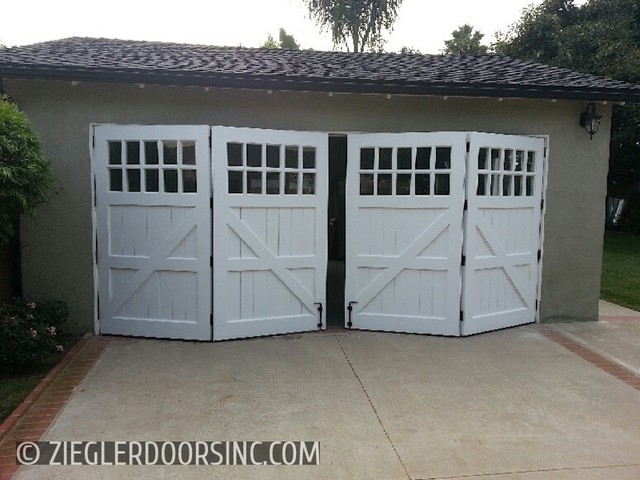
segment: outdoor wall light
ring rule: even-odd
[[[580,126],[584,128],[589,134],[591,139],[598,130],[602,116],[596,113],[594,103],[589,103],[587,107],[585,112],[581,113],[580,120]]]

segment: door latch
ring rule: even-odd
[[[322,303],[318,302],[315,302],[314,305],[318,305],[317,309],[319,313],[319,322],[317,325],[318,329],[322,329],[323,325],[323,307]]]
[[[359,302],[354,301],[350,301],[348,304],[347,311],[348,309],[348,319],[347,326],[350,330],[352,326],[352,318],[353,304],[357,304]]]

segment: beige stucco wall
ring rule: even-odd
[[[604,115],[601,130],[592,141],[577,122],[587,102],[479,99],[355,95],[231,90],[123,85],[33,81],[4,79],[5,89],[29,115],[43,143],[46,155],[53,163],[59,182],[50,204],[40,207],[36,221],[25,220],[23,233],[25,293],[30,296],[62,298],[70,303],[74,328],[79,331],[92,329],[94,318],[91,176],[89,131],[91,123],[189,124],[221,125],[346,132],[469,130],[511,134],[548,135],[550,148],[544,226],[544,242],[541,321],[568,320],[596,320],[599,297],[611,105],[598,104],[598,112]]]

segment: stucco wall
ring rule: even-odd
[[[548,135],[550,147],[546,204],[541,313],[541,320],[596,320],[600,285],[608,150],[611,107],[598,104],[598,112],[604,115],[600,132],[590,141],[588,135],[578,124],[578,119],[587,102],[443,98],[439,97],[408,97],[373,95],[353,95],[229,90],[125,85],[107,85],[83,83],[4,80],[5,89],[28,114],[41,138],[46,155],[53,163],[59,182],[50,204],[40,207],[36,221],[24,220],[24,271],[25,293],[30,296],[63,298],[70,303],[74,328],[79,331],[92,329],[94,316],[91,177],[89,127],[91,123],[190,124],[221,125],[346,132],[469,130],[511,134]]]

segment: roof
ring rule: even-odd
[[[640,101],[640,86],[551,66],[503,56],[491,55],[474,56],[331,52],[306,50],[259,49],[93,38],[72,37],[65,39],[0,50],[0,78],[18,78],[240,88],[309,91],[520,98],[578,99],[594,101]]]

